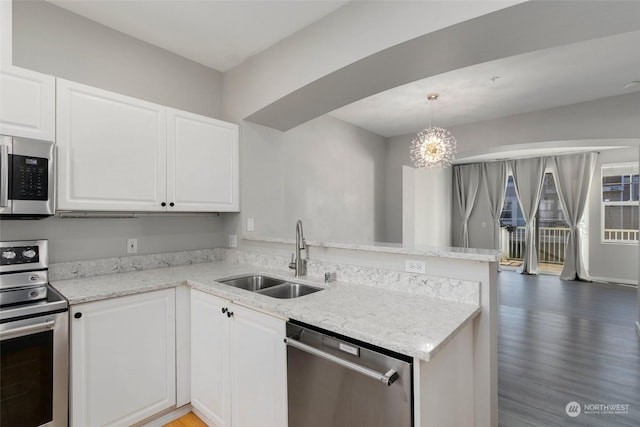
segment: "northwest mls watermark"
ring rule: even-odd
[[[583,404],[573,401],[567,404],[565,408],[566,414],[570,417],[576,417],[582,414],[585,415],[628,415],[630,404],[614,403],[609,403],[605,404],[601,403],[589,403]]]

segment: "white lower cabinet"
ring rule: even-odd
[[[175,405],[176,401],[176,340],[175,289],[169,289],[71,306],[71,390],[70,427],[115,426],[129,426]]]
[[[200,291],[191,290],[191,403],[194,410],[208,425],[220,427],[287,427],[286,367],[285,321],[232,303],[228,301]]]

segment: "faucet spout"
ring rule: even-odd
[[[295,270],[295,277],[305,276],[306,272],[306,266],[307,260],[302,258],[301,254],[301,250],[307,250],[306,242],[304,238],[303,231],[302,221],[298,220],[296,224],[295,258],[292,261],[289,267]],[[308,255],[308,252],[305,257],[305,259]]]

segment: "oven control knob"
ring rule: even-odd
[[[12,250],[2,251],[2,258],[10,260],[15,258],[16,256],[16,255],[15,251]]]
[[[36,253],[33,249],[28,249],[24,251],[23,251],[22,255],[25,259],[26,258],[30,259],[35,257]]]

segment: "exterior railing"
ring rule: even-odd
[[[568,232],[570,231],[567,227],[538,227],[538,238],[537,242],[539,262],[553,264],[563,264]],[[503,244],[506,260],[523,260],[525,245],[525,227],[509,227],[509,229],[503,227],[503,233],[507,233],[506,240],[503,236]]]
[[[570,230],[566,227],[556,227],[538,227],[538,237],[537,244],[539,263],[556,264],[562,265],[564,260],[568,231]],[[501,234],[502,247],[504,252],[503,261],[516,261],[523,260],[525,245],[525,227],[519,226],[517,227],[502,227],[502,236]],[[604,229],[604,240],[611,242],[637,242],[639,237],[639,231],[635,229]]]
[[[636,229],[604,229],[604,241],[638,241],[638,237],[639,231]]]

